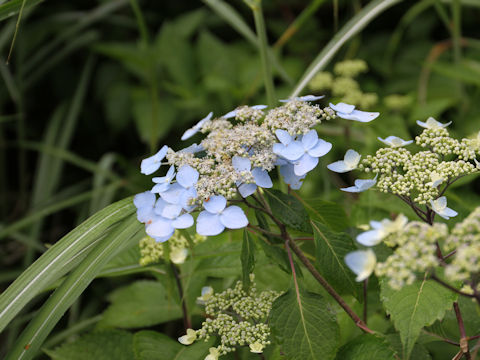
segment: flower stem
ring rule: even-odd
[[[178,271],[175,264],[171,263],[170,263],[176,282],[181,302],[182,306],[183,319],[185,330],[192,328],[190,317],[189,317],[185,299],[183,289]]]
[[[462,352],[467,360],[471,360],[471,355],[469,349],[468,339],[466,335],[465,329],[461,312],[459,307],[458,302],[454,302],[453,304],[456,316],[460,334],[461,338],[460,339],[460,348]]]

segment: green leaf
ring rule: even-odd
[[[441,75],[457,80],[459,80],[465,83],[480,86],[480,69],[478,68],[478,64],[473,61],[466,60],[459,64],[452,64],[445,62],[437,62],[431,65],[433,71],[438,73]]]
[[[180,307],[167,293],[162,284],[157,281],[138,281],[132,284],[114,291],[109,297],[111,304],[103,314],[103,317],[99,324],[99,327],[107,327],[134,328],[150,326],[181,318],[182,314]]]
[[[273,214],[276,217],[284,224],[294,229],[304,232],[311,233],[312,231],[309,221],[308,214],[301,202],[293,196],[285,194],[280,191],[271,189],[265,192]]]
[[[135,360],[203,360],[209,352],[209,348],[213,346],[215,340],[214,336],[206,342],[202,340],[188,346],[182,345],[178,342],[163,334],[152,331],[140,331],[134,335],[134,344]]]
[[[416,343],[412,351],[410,356],[410,360],[431,360],[432,358],[427,349],[422,344]],[[385,336],[387,340],[390,344],[393,349],[398,353],[402,354],[402,345],[399,334],[389,334]]]
[[[347,41],[355,36],[374,19],[383,12],[389,8],[403,0],[374,0],[370,2],[342,27],[322,50],[309,66],[300,80],[290,95],[290,97],[298,96],[302,90],[306,87],[316,73],[324,68],[333,57]]]
[[[456,294],[436,283],[431,280],[427,280],[425,275],[424,279],[415,281],[413,284],[405,286],[399,290],[395,290],[390,287],[385,279],[380,282],[381,286],[381,291],[380,295],[384,306],[393,321],[395,328],[399,331],[403,347],[403,358],[408,359],[422,328],[425,326],[432,325],[436,320],[440,320],[444,317],[446,310],[450,309],[457,296]]]
[[[17,14],[20,10],[22,6],[22,3],[25,1],[25,4],[24,11],[40,3],[45,0],[12,0],[4,4],[0,5],[0,21],[8,18]]]
[[[134,213],[136,207],[133,205],[132,196],[111,205],[94,215],[88,219],[57,242],[18,277],[0,296],[0,331],[2,331],[5,327],[26,304],[49,284],[60,278],[69,271],[72,260],[96,241],[105,230],[124,218]]]
[[[76,268],[68,276],[58,289],[53,293],[39,310],[14,344],[6,359],[11,360],[31,359],[36,353],[45,339],[69,307],[77,300],[80,295],[101,270],[107,262],[131,243],[140,240],[134,235],[143,234],[138,231],[144,226],[138,222],[135,216],[132,216],[115,227],[109,234],[102,239]]]
[[[90,333],[85,335],[73,342],[62,345],[52,350],[45,350],[46,354],[50,356],[54,360],[81,360],[90,359],[113,360],[132,360],[134,355],[132,347],[133,343],[133,335],[126,331],[116,330],[109,330]]]
[[[349,225],[349,221],[345,212],[341,206],[336,203],[316,198],[317,199],[305,200],[301,199],[300,201],[302,202],[309,214],[311,219],[317,220],[328,226],[335,231],[344,231]]]
[[[392,360],[396,359],[395,352],[387,341],[383,338],[379,336],[370,334],[364,334],[357,337],[340,348],[336,358],[338,360]]]
[[[349,252],[356,250],[354,243],[348,234],[344,233],[335,233],[330,230],[323,224],[317,221],[312,221],[312,226],[314,234],[314,238],[316,247],[316,266],[318,270],[335,289],[340,293],[347,293],[358,297],[359,283],[355,281],[354,273],[346,266],[344,259]]]
[[[196,246],[195,251],[195,257],[200,260],[195,271],[199,275],[217,277],[223,278],[232,276],[237,277],[242,273],[240,256],[241,258],[241,245],[240,241],[231,242],[227,242],[221,237],[211,238],[205,242]]]
[[[248,289],[251,283],[250,279],[250,275],[253,271],[255,266],[255,242],[252,236],[248,232],[247,230],[244,230],[244,234],[243,239],[241,256],[242,268],[242,272],[243,288]]]
[[[272,333],[282,346],[282,351],[287,359],[292,360],[316,360],[320,359],[325,360],[334,359],[339,345],[339,330],[335,315],[325,300],[319,295],[307,292],[301,289],[289,291],[274,301],[270,314],[269,321],[272,331]]]

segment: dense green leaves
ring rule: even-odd
[[[104,313],[99,326],[104,327],[135,328],[155,325],[171,320],[180,318],[182,315],[180,307],[177,301],[168,294],[162,284],[157,281],[138,281],[132,284],[117,290],[110,295],[111,304]]]
[[[188,346],[183,345],[163,334],[152,331],[140,331],[134,335],[134,344],[135,360],[203,360],[215,342],[215,337],[206,342],[202,340]]]
[[[381,298],[384,306],[400,335],[403,346],[403,358],[408,359],[422,328],[425,326],[433,324],[436,320],[442,319],[446,311],[451,307],[457,296],[456,294],[425,277],[423,280],[417,280],[413,284],[405,286],[399,290],[394,290],[388,286],[387,282],[383,279],[381,282]]]
[[[325,300],[319,295],[299,289],[298,292],[294,290],[290,290],[275,301],[272,308],[269,321],[273,335],[281,345],[283,352],[288,360],[315,360],[320,359],[325,360],[334,359],[338,348],[339,336],[339,328],[334,314]]]
[[[305,200],[301,200],[309,214],[311,219],[317,220],[324,224],[328,226],[335,231],[343,231],[349,226],[349,222],[345,212],[339,204],[332,202],[316,198],[316,199]]]
[[[132,360],[134,356],[133,351],[133,335],[126,331],[116,330],[110,330],[106,331],[94,332],[85,335],[73,342],[65,344],[52,350],[44,351],[50,356],[52,360],[81,360],[90,359],[113,360]]]
[[[244,230],[244,234],[243,238],[241,258],[242,266],[242,274],[243,284],[244,288],[248,289],[251,283],[250,276],[254,269],[255,263],[255,242],[252,235],[249,234],[247,230]]]
[[[396,359],[395,352],[389,343],[383,338],[379,336],[370,334],[364,334],[342,346],[337,355],[336,360],[392,360]]]
[[[337,233],[333,232],[323,224],[317,221],[312,221],[312,225],[316,248],[316,264],[319,271],[330,284],[340,293],[349,293],[358,296],[358,284],[353,273],[346,265],[344,259],[346,254],[357,249],[349,235],[345,233]]]
[[[277,190],[269,190],[265,192],[272,212],[281,222],[294,229],[304,232],[312,233],[311,226],[310,226],[308,214],[301,202],[293,196],[285,194]]]

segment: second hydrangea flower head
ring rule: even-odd
[[[142,161],[141,172],[147,175],[153,174],[164,165],[169,165],[168,171],[162,176],[153,178],[154,185],[151,190],[137,195],[134,200],[139,221],[145,223],[147,234],[159,242],[167,241],[177,229],[185,229],[194,225],[193,211],[200,211],[195,226],[198,234],[208,236],[220,234],[225,228],[232,229],[248,226],[248,220],[241,207],[227,204],[232,200],[238,200],[253,195],[258,188],[271,188],[273,184],[269,172],[278,166],[284,181],[293,189],[299,189],[306,175],[318,165],[319,159],[330,151],[332,144],[318,137],[317,131],[313,128],[324,120],[330,120],[336,116],[331,107],[337,107],[343,117],[363,122],[373,120],[379,113],[366,113],[349,108],[347,104],[339,104],[324,108],[308,103],[322,97],[306,96],[287,100],[282,106],[266,111],[264,105],[243,106],[215,119],[211,113],[182,135],[182,140],[186,140],[200,132],[206,135],[199,145],[194,144],[179,151],[163,146],[158,153]]]

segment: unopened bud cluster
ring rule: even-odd
[[[377,264],[375,270],[376,276],[385,276],[388,280],[388,284],[394,289],[399,289],[405,285],[409,285],[415,281],[418,273],[423,273],[439,264],[436,254],[436,242],[444,241],[448,234],[448,229],[446,225],[437,223],[432,226],[418,221],[414,221],[408,223],[405,227],[387,236],[384,240],[385,244],[395,249],[393,253],[383,262]]]
[[[202,328],[195,331],[195,340],[203,339],[207,340],[212,336],[218,336],[221,342],[217,349],[219,355],[223,355],[235,351],[237,347],[244,346],[249,346],[251,352],[260,353],[264,348],[270,344],[270,330],[266,322],[273,303],[280,293],[273,291],[265,291],[258,293],[254,283],[253,273],[251,276],[252,283],[249,289],[245,290],[241,281],[237,282],[234,288],[226,290],[220,293],[208,295],[208,299],[204,301],[207,318],[202,324]]]
[[[168,243],[161,243],[149,236],[142,238],[139,243],[141,257],[139,262],[141,266],[145,266],[153,263],[157,263],[164,259],[165,254],[164,247],[169,246],[169,257],[172,262],[176,264],[180,264],[184,262],[187,256],[190,245],[187,239],[180,231],[176,230],[173,236],[169,239]],[[195,233],[191,238],[193,245],[205,241],[206,237]]]
[[[374,93],[366,93],[361,90],[359,84],[354,78],[361,74],[369,70],[366,61],[358,59],[354,59],[352,60],[347,60],[337,63],[334,67],[333,74],[329,72],[320,72],[316,74],[309,84],[310,89],[316,92],[321,91],[330,90],[334,97],[338,97],[340,101],[365,108],[369,108],[375,105],[378,100],[378,96]]]

